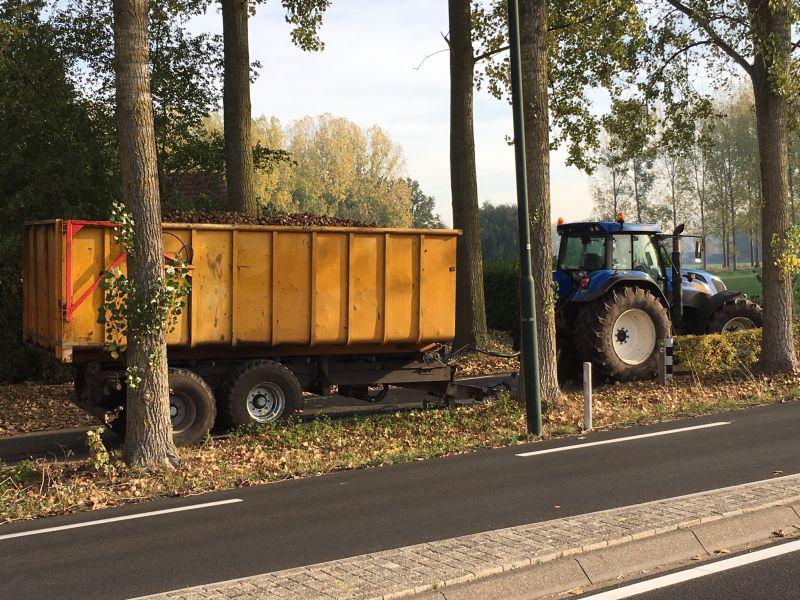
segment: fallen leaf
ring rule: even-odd
[[[783,538],[788,536],[791,533],[783,529],[778,529],[780,530],[773,531],[771,535],[775,537]]]

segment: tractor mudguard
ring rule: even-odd
[[[578,288],[570,298],[569,302],[590,302],[602,296],[615,287],[622,285],[629,285],[633,287],[640,287],[650,291],[668,307],[669,303],[661,287],[655,283],[651,277],[642,272],[631,272],[604,271],[595,274],[590,278],[588,287]]]
[[[743,295],[742,292],[734,290],[728,290],[709,296],[705,296],[706,300],[702,306],[698,307],[695,320],[695,329],[698,329],[693,333],[705,333],[705,326],[708,322],[711,315],[720,307],[727,302]]]

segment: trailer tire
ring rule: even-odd
[[[656,374],[658,363],[658,341],[670,336],[671,326],[666,308],[651,291],[638,287],[615,288],[599,299],[586,305],[580,312],[575,327],[575,343],[581,360],[591,362],[600,374],[620,381],[629,381],[651,377]]]
[[[225,385],[223,412],[229,425],[236,426],[262,424],[289,420],[302,407],[302,387],[292,371],[278,362],[266,360],[258,360],[243,364],[236,370]]]
[[[189,446],[203,441],[208,435],[214,424],[216,416],[216,400],[213,392],[203,379],[190,371],[177,368],[169,368],[170,414],[173,423],[173,441],[178,446]],[[124,441],[127,421],[126,401],[117,402],[117,408],[122,408],[114,420],[108,423],[108,427]]]
[[[761,328],[763,323],[762,309],[759,305],[744,297],[738,297],[725,303],[714,311],[711,316],[709,321],[708,328],[708,333],[721,333],[759,328]]]
[[[186,446],[198,443],[207,438],[216,418],[216,401],[212,390],[202,378],[194,373],[185,369],[171,368],[169,371],[170,415],[173,420],[173,441],[178,446]]]

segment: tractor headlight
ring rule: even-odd
[[[720,277],[712,276],[711,281],[716,293],[727,291],[727,287]]]

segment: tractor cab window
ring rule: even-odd
[[[661,271],[659,263],[658,252],[649,235],[633,235],[633,269],[644,272],[655,280],[661,277]]]
[[[612,269],[617,270],[628,270],[632,269],[632,244],[631,235],[626,234],[624,235],[613,235],[611,238],[613,246],[612,249]]]
[[[671,257],[672,247],[672,238],[668,237],[660,238],[658,246],[659,253],[664,264],[667,269],[672,269],[672,261]]]
[[[605,248],[606,238],[599,236],[570,236],[565,238],[560,259],[559,268],[566,270],[578,270],[593,271],[605,268]]]

